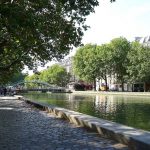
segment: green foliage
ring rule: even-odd
[[[45,64],[46,62],[56,58],[56,59],[60,59],[64,57],[69,51],[73,46],[79,46],[83,35],[83,31],[88,28],[85,24],[86,16],[93,12],[94,12],[94,7],[98,5],[98,0],[86,0],[88,1],[80,0],[73,0],[75,1],[67,0],[57,0],[53,1],[45,0],[37,0],[35,1],[31,0],[25,1],[27,0],[15,0],[11,1],[5,0],[1,0],[0,3],[0,68],[1,76],[3,75],[2,72],[6,71],[12,73],[23,68],[26,64],[31,70],[33,67],[37,67],[37,62],[40,62],[41,65]]]
[[[129,62],[128,69],[129,77],[129,81],[133,83],[134,82],[143,82],[150,81],[150,60],[149,62],[150,58],[150,47],[144,46],[143,46],[137,42],[132,42],[132,46],[131,50],[128,55]]]
[[[23,81],[27,75],[28,74],[26,74],[19,72],[20,73],[15,73],[14,75],[9,82],[10,83],[15,83],[21,81]]]
[[[97,66],[97,73],[98,73],[97,77],[98,79],[102,79],[105,80],[106,87],[107,85],[107,77],[111,75],[112,73],[112,54],[111,56],[112,49],[111,49],[109,44],[104,44],[102,45],[97,47],[97,53],[95,57],[96,57],[97,61],[96,68]]]
[[[105,80],[106,87],[107,85],[107,80],[109,76],[114,75],[117,77],[117,81],[123,85],[125,81],[128,81],[129,77],[129,72],[127,67],[129,66],[129,57],[127,57],[131,49],[131,45],[129,41],[126,39],[122,37],[121,37],[113,39],[109,44],[104,44],[100,46],[98,46],[90,44],[84,46],[78,49],[76,54],[74,58],[74,70],[77,75],[83,80],[90,81],[94,81],[95,77],[96,78]]]
[[[9,84],[17,82],[21,80],[25,80],[24,79],[26,76],[27,75],[20,72],[22,71],[14,71],[13,73],[13,70],[10,74],[10,71],[2,71],[4,72],[0,72],[0,84]]]
[[[69,81],[70,77],[70,76],[67,72],[65,68],[61,66],[56,64],[57,65],[54,65],[47,69],[45,73],[46,80],[48,83],[64,87],[65,86],[66,86]]]
[[[94,45],[88,44],[78,49],[75,56],[74,55],[73,64],[74,71],[79,77],[79,78],[85,81],[90,81],[90,82],[94,80],[95,80],[97,72],[96,68],[97,68],[95,64],[96,58],[95,60],[96,53],[95,55],[96,51],[96,45]]]
[[[37,74],[32,74],[34,75],[26,76],[24,80],[27,81],[32,81],[39,80],[39,75]],[[29,82],[25,83],[26,87],[29,88],[38,88],[39,85],[36,83],[29,83],[31,82],[27,83]]]
[[[74,70],[77,75],[83,80],[90,81],[95,81],[96,78],[100,79],[104,79],[107,86],[107,76],[111,74],[112,71],[111,52],[110,46],[107,44],[106,44],[99,46],[88,44],[83,47],[79,48],[74,58]]]
[[[111,54],[112,59],[113,69],[114,74],[118,75],[116,76],[119,83],[120,82],[122,84],[124,83],[128,75],[127,72],[127,67],[129,62],[127,57],[129,50],[130,52],[131,47],[130,42],[126,39],[122,37],[118,38],[113,39],[110,43],[110,46],[112,51]]]
[[[70,74],[68,73],[67,72],[65,68],[59,65],[56,64],[52,66],[45,70],[41,72],[39,73],[41,74],[35,74],[31,76],[26,77],[25,80],[26,81],[41,80],[39,81],[47,82],[47,83],[59,86],[64,87],[68,84],[66,83],[69,83],[70,78]],[[35,87],[35,83],[30,83],[29,82],[28,87]]]
[[[122,84],[123,85],[125,82],[129,82],[133,83],[138,82],[150,82],[150,47],[144,46],[138,43],[139,42],[134,42],[130,43],[126,38],[121,37],[113,39],[109,44],[104,44],[100,46],[92,45],[93,44],[88,44],[78,49],[75,56],[74,57],[74,63],[73,61],[74,69],[75,73],[83,80],[90,81],[90,82],[94,80],[96,78],[105,80],[105,84],[107,85],[107,80],[109,76],[113,75],[117,78],[117,82]],[[124,91],[123,86],[122,86],[122,90]]]

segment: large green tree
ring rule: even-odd
[[[27,74],[19,72],[17,73],[15,73],[11,78],[9,82],[11,84],[12,83],[16,83],[20,81],[23,81],[27,75]]]
[[[24,80],[26,81],[25,86],[28,88],[38,88],[40,85],[39,84],[35,82],[36,83],[32,82],[29,81],[35,81],[39,80],[39,74],[32,74],[34,75],[30,75],[26,76]]]
[[[107,85],[107,79],[110,74],[111,74],[112,70],[112,66],[111,49],[109,45],[110,44],[104,44],[100,46],[89,44],[86,45],[78,49],[76,54],[74,57],[74,70],[77,75],[83,80],[91,82],[93,81],[95,88],[95,82],[96,78],[98,79],[102,79],[105,81],[106,87]]]
[[[95,55],[96,57],[96,47],[97,47],[96,45],[88,44],[87,45],[80,47],[77,51],[73,59],[73,66],[75,74],[78,75],[79,78],[85,81],[93,82],[95,85],[95,80],[97,76],[97,71],[96,60],[97,62]]]
[[[144,46],[137,42],[132,42],[132,47],[128,55],[129,64],[127,68],[128,68],[129,77],[129,81],[132,83],[141,82],[150,82],[150,60],[149,62],[150,58],[150,47]]]
[[[63,67],[57,64],[53,65],[50,67],[45,71],[40,74],[42,77],[41,77],[38,78],[43,79],[41,78],[43,77],[44,82],[45,81],[51,84],[53,84],[59,86],[64,87],[68,84],[66,83],[69,83],[70,75],[71,74],[67,73],[66,69]]]
[[[103,79],[105,82],[106,87],[107,87],[108,81],[107,82],[109,76],[110,77],[112,75],[113,71],[113,67],[112,60],[113,62],[112,54],[112,50],[110,46],[110,44],[102,44],[102,45],[97,47],[96,51],[97,51],[95,58],[96,60],[97,58],[96,64],[95,64],[97,68],[97,78],[99,79]],[[107,88],[106,89],[107,91]]]
[[[4,72],[0,72],[0,85],[11,84],[19,81],[24,80],[24,78],[28,75],[20,72],[22,71],[20,71],[16,69],[17,70],[13,72],[12,71],[10,75],[8,71],[6,74]]]
[[[59,86],[64,87],[68,84],[66,83],[69,83],[70,78],[70,74],[68,73],[67,72],[65,68],[57,64],[56,64],[54,65],[53,65],[47,69],[42,71],[37,74],[34,74],[26,77],[25,80],[26,81],[31,81],[35,80],[49,83],[50,84],[56,85]],[[37,86],[38,88],[39,84],[33,83],[27,83],[28,87],[33,87]]]
[[[26,65],[30,68],[36,67],[38,61],[42,65],[51,60],[55,58],[59,59],[66,55],[73,46],[79,46],[83,35],[83,31],[87,29],[87,27],[85,24],[87,14],[88,15],[92,12],[94,12],[94,7],[98,5],[98,0],[54,0],[56,1],[48,0],[19,0],[1,0],[0,3],[0,68],[1,76],[5,73],[10,73],[14,72],[19,69],[21,69]]]
[[[127,57],[128,53],[129,52],[131,48],[131,44],[130,43],[126,38],[121,37],[113,39],[110,43],[111,51],[112,51],[111,54],[113,56],[111,56],[113,60],[112,59],[113,71],[117,78],[118,83],[122,84],[122,91],[124,91],[124,87],[123,85],[125,82],[128,75],[127,70],[127,68],[129,61]]]

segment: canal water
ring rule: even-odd
[[[24,94],[24,96],[32,100],[38,101],[44,103],[61,107],[76,111],[93,116],[104,119],[119,123],[137,128],[142,129],[149,131],[150,131],[150,97],[138,96],[129,96],[103,95],[87,95],[75,94],[71,94],[45,93],[37,93],[34,92],[30,93]]]

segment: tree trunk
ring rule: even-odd
[[[105,80],[106,92],[108,90],[107,85],[107,76],[105,74]]]
[[[122,86],[122,92],[124,92],[124,82],[123,80],[121,84]]]
[[[134,92],[134,83],[132,83],[132,92]]]
[[[93,83],[93,91],[96,91],[96,78],[94,78]]]
[[[144,92],[146,92],[146,83],[144,81]]]

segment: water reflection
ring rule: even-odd
[[[72,110],[76,111],[90,115],[105,119],[120,123],[134,127],[143,129],[148,130],[150,131],[150,98],[148,97],[134,97],[122,96],[106,95],[108,96],[102,95],[87,95],[67,94],[53,94],[33,93],[29,93],[31,94],[26,94],[25,96],[33,100],[35,100],[52,105],[54,105],[66,108]]]
[[[95,110],[99,111],[103,113],[111,113],[115,111],[116,111],[116,104],[114,102],[114,97],[113,96],[109,96],[108,98],[108,96],[100,95],[96,95],[95,100]]]

